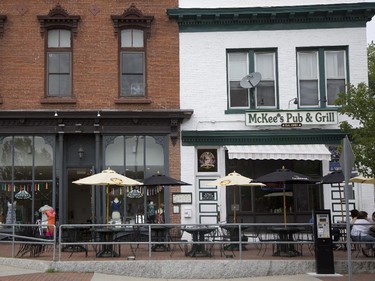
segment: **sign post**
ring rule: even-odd
[[[351,174],[351,172],[355,162],[355,156],[348,138],[348,136],[346,136],[343,141],[343,150],[340,157],[339,162],[342,168],[343,173],[345,181],[344,190],[345,201],[346,211],[346,227],[347,239],[346,243],[348,259],[348,281],[352,281],[352,259],[351,252],[350,233],[350,229],[349,206],[349,181]]]

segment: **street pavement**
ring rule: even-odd
[[[151,281],[186,281],[186,279],[161,279],[157,278],[153,279],[114,275],[98,273],[87,273],[65,272],[46,272],[21,268],[5,265],[0,265],[0,281],[31,281],[35,280],[40,281]],[[347,276],[338,274],[332,275],[317,275],[313,273],[305,273],[307,274],[292,275],[267,276],[259,277],[239,278],[221,279],[228,281],[345,281],[349,280]],[[352,276],[352,281],[375,281],[375,274],[356,274]],[[207,279],[188,279],[191,281],[207,281]]]

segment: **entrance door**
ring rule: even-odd
[[[68,179],[67,186],[68,184],[67,205],[67,223],[72,224],[78,224],[92,222],[92,198],[93,196],[92,191],[92,187],[88,185],[78,185],[71,182],[88,176],[92,173],[90,168],[81,168],[67,168]]]

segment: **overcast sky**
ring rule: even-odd
[[[373,41],[375,42],[375,15],[372,19],[372,21],[367,23],[367,41],[369,44],[372,40]]]

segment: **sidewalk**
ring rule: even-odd
[[[0,265],[0,281],[22,281],[27,280],[50,281],[61,281],[59,280],[68,281],[151,281],[186,281],[186,279],[159,279],[141,278],[106,274],[96,273],[83,273],[61,272],[56,272],[48,273],[40,271],[20,268],[11,266]],[[340,275],[339,274],[327,276],[320,275],[318,276],[313,273],[306,273],[308,274],[271,276],[244,278],[239,278],[221,279],[227,281],[348,281],[348,276]],[[354,274],[352,280],[355,281],[375,281],[375,274]],[[206,281],[209,279],[188,279],[191,281]]]

